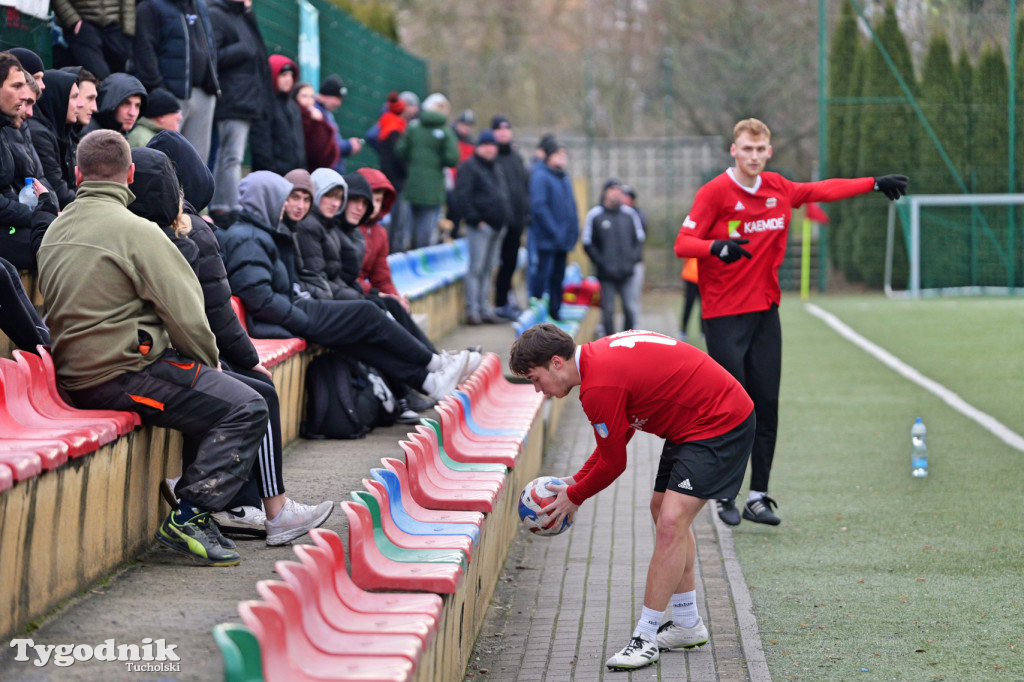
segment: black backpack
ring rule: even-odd
[[[384,380],[377,372],[346,356],[332,353],[319,356],[312,360],[307,370],[306,381],[307,406],[306,419],[301,426],[300,433],[304,438],[317,439],[351,439],[364,438],[375,426],[386,426],[394,423],[398,415],[397,401]]]

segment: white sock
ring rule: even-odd
[[[693,628],[700,620],[697,609],[695,597],[696,592],[693,590],[683,593],[677,593],[672,595],[670,602],[672,607],[673,617],[673,621],[675,624],[685,628]]]
[[[441,369],[443,365],[443,358],[438,354],[432,354],[431,359],[426,368],[430,372],[435,372]]]
[[[658,628],[664,615],[664,611],[656,611],[644,606],[636,628],[633,633],[633,637],[642,636],[650,641],[656,641]]]
[[[765,492],[761,492],[750,490],[748,497],[748,503],[761,499],[767,496]]]

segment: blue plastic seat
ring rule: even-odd
[[[474,546],[478,543],[480,535],[480,529],[472,524],[444,523],[430,523],[418,520],[409,515],[402,504],[402,492],[398,478],[393,472],[380,468],[373,468],[370,472],[374,479],[383,484],[387,490],[389,507],[392,519],[399,528],[408,534],[425,535],[435,534],[442,535],[467,535],[472,539]]]
[[[456,390],[452,394],[462,405],[466,424],[473,433],[483,436],[510,436],[525,440],[527,432],[521,429],[497,429],[484,427],[476,423],[472,411],[472,405],[470,400],[468,394],[460,390]]]

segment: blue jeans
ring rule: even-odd
[[[549,312],[552,318],[559,319],[559,313],[562,300],[562,282],[564,278],[567,256],[567,251],[559,251],[537,250],[537,267],[529,284],[530,296],[539,299],[545,292],[549,292]]]
[[[440,213],[440,206],[422,206],[411,204],[412,248],[415,249],[428,246],[435,241],[435,233]]]

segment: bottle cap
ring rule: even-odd
[[[921,417],[917,417],[915,423],[922,423],[922,419]]]
[[[34,178],[29,177],[25,177],[25,185],[28,186],[32,185],[34,182]]]

